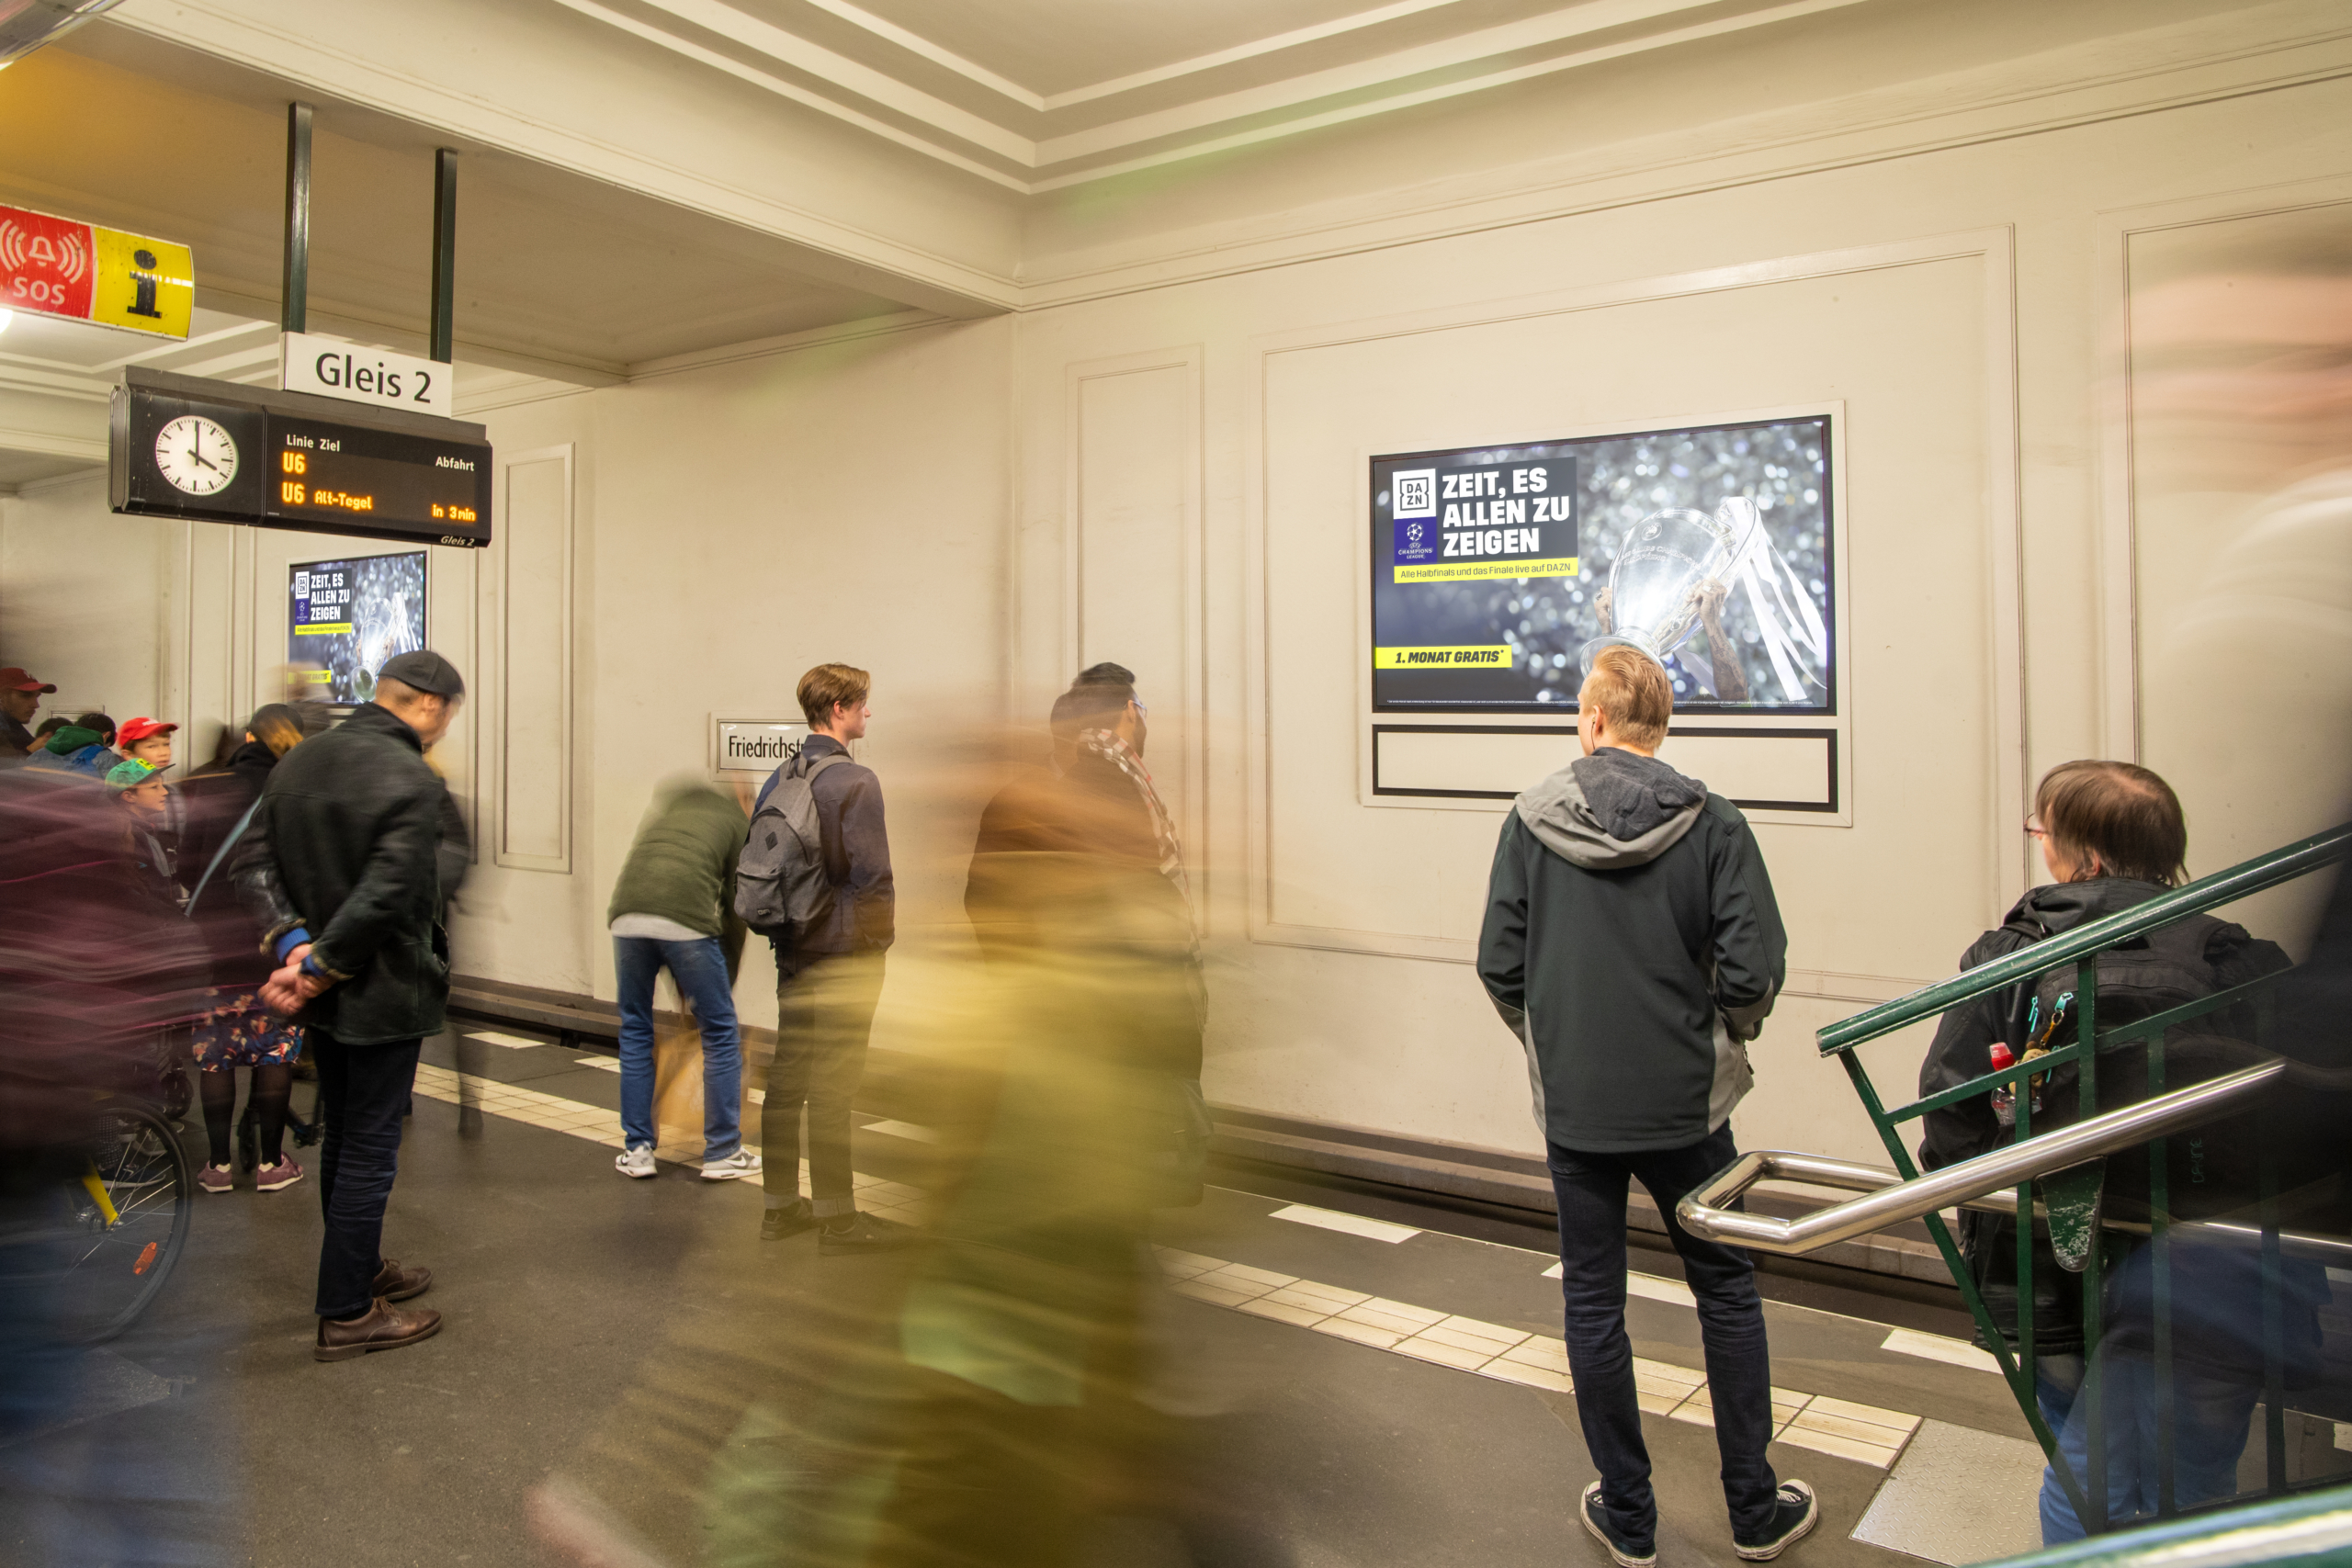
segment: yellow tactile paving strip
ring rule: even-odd
[[[427,1064],[419,1064],[415,1083],[416,1093],[448,1103],[477,1106],[484,1111],[619,1150],[625,1145],[616,1111],[514,1085],[466,1075]],[[859,1210],[883,1218],[918,1224],[924,1217],[925,1193],[918,1188],[858,1172],[853,1181]],[[657,1158],[699,1170],[703,1147],[698,1140],[689,1145],[665,1144],[657,1149]],[[807,1190],[808,1168],[804,1159],[799,1166],[802,1190]],[[747,1134],[756,1135],[755,1117],[746,1127]],[[747,1146],[757,1147],[748,1135]]]
[[[1174,1292],[1200,1301],[1491,1378],[1566,1393],[1574,1389],[1565,1346],[1554,1338],[1183,1251],[1155,1247],[1160,1268]],[[1920,1416],[1775,1387],[1771,1392],[1775,1439],[1883,1469],[1890,1468],[1920,1424]],[[1633,1359],[1638,1402],[1643,1412],[1709,1427],[1713,1424],[1711,1396],[1701,1372],[1638,1357]]]

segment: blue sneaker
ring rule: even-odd
[[[1602,1500],[1601,1483],[1595,1480],[1583,1492],[1581,1511],[1585,1528],[1606,1546],[1617,1568],[1654,1568],[1657,1561],[1654,1538],[1638,1540],[1620,1534],[1611,1521]]]

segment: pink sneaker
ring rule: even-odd
[[[277,1190],[292,1185],[303,1179],[306,1173],[290,1154],[283,1154],[279,1162],[274,1166],[266,1164],[257,1167],[254,1173],[256,1190],[265,1192]]]
[[[228,1193],[233,1190],[233,1172],[230,1166],[215,1166],[208,1164],[199,1168],[197,1177],[198,1187],[203,1191],[209,1193]]]

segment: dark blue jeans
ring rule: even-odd
[[[370,1310],[373,1280],[382,1266],[379,1247],[384,1215],[396,1176],[403,1112],[412,1091],[422,1043],[420,1039],[386,1044],[349,1045],[315,1025],[308,1035],[318,1073],[319,1102],[325,1124],[318,1176],[324,1225],[315,1312],[322,1317],[348,1320]]]
[[[724,949],[717,937],[690,942],[633,937],[614,938],[620,1022],[621,1122],[628,1145],[652,1148],[658,1141],[652,1117],[655,1090],[653,1007],[657,973],[667,966],[696,1020],[704,1055],[705,1162],[725,1160],[739,1150],[741,1061],[738,1021]]]
[[[1547,1157],[1558,1206],[1566,1337],[1581,1427],[1611,1519],[1620,1532],[1645,1540],[1655,1539],[1656,1507],[1624,1317],[1627,1266],[1626,1208],[1630,1179],[1639,1179],[1657,1201],[1697,1303],[1726,1500],[1735,1537],[1758,1535],[1772,1521],[1778,1481],[1765,1455],[1770,1434],[1769,1347],[1751,1261],[1743,1250],[1693,1237],[1674,1218],[1675,1206],[1685,1194],[1737,1157],[1728,1124],[1699,1143],[1673,1150],[1597,1155],[1550,1145]]]

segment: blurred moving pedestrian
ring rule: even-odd
[[[607,918],[614,942],[620,1013],[621,1116],[626,1144],[616,1168],[633,1179],[656,1175],[653,1104],[656,1084],[653,1010],[657,975],[666,967],[697,1025],[703,1052],[705,1114],[704,1179],[717,1182],[762,1173],[762,1157],[741,1147],[741,1053],[732,988],[747,932],[733,909],[735,870],[746,840],[747,820],[741,799],[697,779],[684,778],[664,784],[642,820],[610,900]]]
[[[1505,821],[1492,867],[1477,968],[1494,1005],[1525,1048],[1557,1201],[1566,1334],[1582,1434],[1600,1478],[1583,1493],[1582,1521],[1623,1568],[1654,1563],[1657,1510],[1624,1321],[1627,1189],[1637,1179],[1655,1199],[1696,1301],[1735,1550],[1742,1560],[1769,1561],[1815,1526],[1819,1505],[1807,1483],[1778,1481],[1765,1453],[1771,1433],[1769,1346],[1751,1261],[1744,1250],[1691,1236],[1674,1216],[1680,1198],[1737,1156],[1728,1117],[1752,1082],[1746,1054],[1785,979],[1785,934],[1761,853],[1740,811],[1655,756],[1670,723],[1674,696],[1665,670],[1638,650],[1620,645],[1600,651],[1578,694],[1579,758],[1521,795]]]
[[[871,677],[855,667],[829,662],[810,669],[799,681],[796,694],[812,733],[762,788],[753,814],[786,778],[805,779],[814,801],[831,908],[804,928],[772,938],[779,974],[777,1040],[766,1077],[762,1129],[765,1208],[761,1238],[776,1241],[818,1227],[824,1256],[892,1250],[910,1242],[910,1228],[859,1213],[854,1194],[851,1140],[853,1102],[865,1067],[871,1025],[884,979],[885,954],[895,936],[895,891],[879,780],[872,770],[850,759],[849,746],[868,732]],[[810,1197],[799,1194],[801,1118],[806,1109]]]
[[[180,787],[183,818],[177,869],[189,896],[188,913],[213,963],[205,1012],[195,1025],[188,1051],[196,1071],[209,1149],[198,1183],[208,1193],[233,1190],[237,1160],[232,1149],[238,1070],[246,1070],[250,1084],[243,1163],[253,1172],[256,1191],[278,1191],[305,1179],[303,1168],[284,1146],[293,1079],[305,1044],[303,1028],[265,1005],[259,993],[274,969],[264,950],[262,930],[231,887],[224,863],[279,757],[302,738],[290,712],[278,704],[257,709],[224,766],[189,778]]]
[[[439,1331],[438,1312],[397,1305],[429,1288],[431,1272],[383,1258],[379,1245],[423,1037],[442,1028],[450,970],[438,863],[446,789],[423,755],[447,733],[465,695],[459,672],[437,653],[423,650],[395,656],[377,675],[377,695],[337,727],[302,742],[277,762],[235,859],[237,879],[281,966],[261,988],[264,1002],[308,1026],[326,1129],[318,1174],[325,1222],[317,1300],[316,1359],[335,1360],[413,1344]]]
[[[187,1021],[200,1005],[204,959],[175,905],[142,893],[126,846],[126,814],[119,799],[77,777],[17,768],[0,776],[0,1491],[8,1505],[7,1562],[28,1563],[227,1563],[227,1519],[238,1507],[238,1477],[206,1448],[188,1449],[185,1419],[160,1424],[135,1411],[117,1411],[96,1440],[79,1440],[72,1424],[110,1396],[99,1358],[72,1341],[67,1280],[89,1241],[64,1195],[77,1190],[108,1135],[113,1096],[153,1094],[156,1032]]]
[[[35,748],[35,739],[29,728],[38,711],[41,696],[56,692],[55,684],[37,681],[19,666],[0,667],[0,767],[29,758]]]

